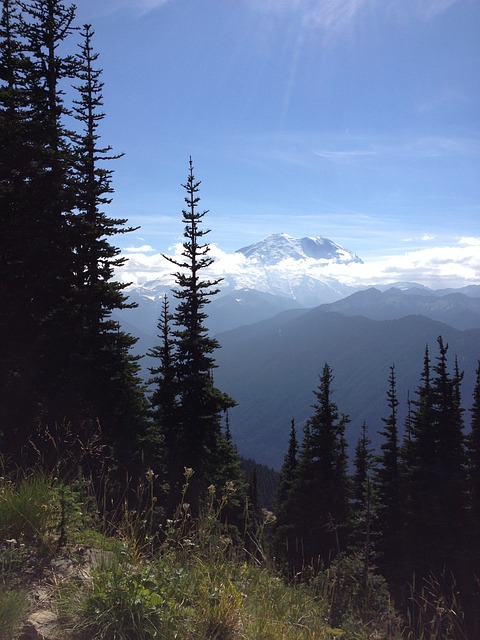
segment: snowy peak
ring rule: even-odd
[[[235,253],[240,253],[264,266],[276,265],[286,259],[301,260],[309,259],[347,263],[351,262],[362,263],[361,259],[355,254],[326,238],[320,236],[314,237],[306,237],[299,239],[283,233],[269,235],[264,240],[240,249]]]

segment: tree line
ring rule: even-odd
[[[344,433],[350,418],[341,413],[333,398],[333,373],[328,363],[324,365],[315,395],[314,413],[304,426],[302,443],[298,441],[293,419],[288,449],[281,472],[277,498],[277,520],[274,536],[275,554],[292,577],[308,570],[314,573],[346,554],[356,554],[363,568],[359,578],[366,593],[373,574],[379,573],[386,578],[397,606],[412,606],[412,585],[417,584],[420,591],[432,579],[441,581],[442,596],[447,600],[459,597],[473,638],[478,636],[480,619],[478,615],[480,562],[478,542],[480,538],[480,361],[477,368],[475,387],[470,409],[470,430],[466,432],[460,385],[463,378],[456,357],[450,372],[447,355],[449,346],[438,336],[438,353],[432,362],[428,344],[425,350],[420,382],[413,398],[408,400],[408,411],[405,425],[399,425],[395,365],[391,366],[386,395],[387,415],[383,419],[382,440],[379,452],[375,454],[368,435],[368,425],[364,422],[355,450],[350,473]]]
[[[205,327],[208,304],[221,281],[204,276],[211,263],[198,187],[191,158],[185,184],[183,251],[179,257],[169,258],[174,272],[174,310],[165,297],[158,323],[159,344],[148,353],[154,362],[148,387],[139,378],[138,359],[130,353],[135,340],[112,317],[112,312],[130,307],[124,285],[115,280],[115,270],[125,262],[112,239],[133,230],[124,219],[107,215],[113,192],[111,162],[122,157],[101,141],[103,86],[91,25],[76,27],[74,6],[60,0],[2,0],[0,31],[0,319],[0,450],[5,470],[42,462],[67,478],[81,469],[97,482],[109,476],[119,484],[153,469],[160,519],[175,511],[188,469],[191,512],[199,514],[204,493],[232,482],[237,489],[226,516],[236,524],[248,511],[251,523],[259,522],[257,486],[253,471],[249,487],[230,433],[229,412],[236,401],[214,386],[216,342]],[[438,338],[438,354],[433,363],[427,346],[420,383],[410,404],[402,440],[399,436],[395,368],[390,369],[381,450],[375,455],[364,423],[350,469],[345,432],[350,419],[333,402],[333,371],[327,363],[321,371],[313,410],[299,443],[294,420],[279,484],[271,542],[276,561],[290,577],[312,575],[349,553],[361,558],[365,590],[374,571],[385,576],[398,603],[406,604],[413,575],[420,581],[432,575],[445,576],[445,589],[460,589],[464,608],[472,612],[478,604],[480,513],[480,366],[471,407],[471,431],[466,435],[460,387],[463,376],[455,360],[451,373],[447,361],[448,345]]]
[[[138,358],[129,351],[136,341],[112,317],[112,311],[130,307],[124,285],[114,280],[115,270],[125,263],[112,237],[132,231],[125,219],[113,218],[106,213],[113,192],[111,162],[122,157],[101,141],[103,86],[91,25],[75,26],[75,6],[60,0],[2,0],[0,31],[0,256],[2,305],[0,312],[1,353],[0,358],[0,441],[4,466],[24,466],[37,461],[54,466],[63,453],[70,462],[61,471],[68,476],[81,463],[93,477],[138,477],[146,468],[155,466],[159,496],[167,514],[175,508],[183,486],[185,467],[194,470],[189,499],[193,510],[198,512],[200,496],[208,483],[236,482],[239,493],[243,483],[239,459],[229,433],[227,412],[236,402],[215,387],[212,373],[216,365],[212,354],[218,345],[205,329],[205,309],[219,282],[202,277],[212,262],[201,221],[207,212],[199,210],[198,186],[190,159],[185,191],[183,254],[173,260],[176,306],[172,316],[166,299],[158,325],[161,344],[148,354],[159,364],[151,368],[152,377],[148,390],[139,376]]]

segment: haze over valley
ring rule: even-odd
[[[354,252],[322,236],[299,238],[280,233],[271,235],[256,244],[239,249],[234,255],[238,261],[231,272],[224,270],[220,290],[207,307],[209,331],[219,339],[221,347],[216,353],[215,381],[239,403],[230,413],[231,428],[240,453],[278,469],[282,462],[292,417],[301,426],[310,415],[319,373],[325,361],[333,368],[335,397],[340,409],[353,417],[345,435],[352,448],[357,440],[363,419],[369,424],[373,442],[378,446],[378,435],[386,409],[386,392],[389,367],[395,363],[400,403],[399,413],[402,423],[407,413],[407,396],[413,399],[421,368],[423,351],[427,343],[434,354],[439,335],[448,342],[451,359],[456,355],[461,369],[465,371],[464,400],[467,405],[471,400],[476,363],[480,353],[480,286],[473,284],[458,288],[433,289],[414,282],[381,283],[376,286],[350,286],[329,275],[337,267],[356,269],[365,263]],[[175,305],[170,277],[165,268],[158,276],[128,288],[129,300],[138,303],[138,308],[121,311],[120,317],[125,329],[140,338],[135,351],[141,356],[158,343],[156,328],[164,295]],[[141,362],[146,378],[153,359],[145,356]],[[219,274],[214,263],[210,272]]]

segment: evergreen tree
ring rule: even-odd
[[[76,58],[78,100],[74,100],[74,115],[82,130],[74,136],[76,207],[72,220],[74,291],[72,306],[76,309],[78,329],[67,387],[76,393],[77,398],[70,398],[70,409],[90,423],[99,421],[106,442],[112,445],[118,462],[124,464],[132,459],[132,452],[138,450],[138,439],[144,427],[144,408],[143,392],[137,374],[138,370],[137,359],[130,354],[130,349],[137,340],[119,329],[119,323],[111,319],[112,310],[131,308],[123,291],[127,285],[113,281],[114,270],[125,263],[119,249],[111,244],[110,237],[132,231],[131,227],[125,227],[126,220],[110,218],[102,209],[111,203],[111,170],[105,168],[104,163],[122,156],[112,154],[112,148],[101,146],[98,128],[104,118],[101,73],[95,66],[98,56],[92,49],[93,32],[90,25],[84,25],[80,35],[82,40]]]
[[[3,2],[2,26],[5,37],[2,48],[2,155],[6,160],[2,174],[2,226],[6,227],[6,240],[10,245],[3,254],[4,303],[10,311],[2,314],[0,329],[9,333],[1,338],[3,343],[9,342],[7,356],[2,363],[2,377],[6,383],[2,406],[5,450],[17,455],[31,434],[34,423],[51,418],[51,407],[57,402],[56,383],[66,370],[65,357],[70,351],[71,330],[70,301],[72,280],[69,217],[73,204],[73,191],[70,179],[71,156],[68,135],[63,120],[68,113],[63,100],[62,85],[75,73],[72,56],[60,54],[64,42],[72,32],[75,9],[57,0],[33,0],[29,3]],[[18,410],[14,405],[23,394],[23,406]],[[18,358],[13,364],[11,355],[16,353]],[[12,327],[11,319],[16,317],[17,325]]]
[[[158,471],[159,464],[165,470],[165,480],[172,489],[169,495],[177,495],[179,488],[174,486],[178,479],[176,474],[182,460],[175,459],[179,452],[177,440],[178,432],[178,384],[175,363],[175,345],[173,341],[170,324],[174,316],[170,315],[168,298],[166,294],[163,299],[161,315],[157,326],[159,331],[160,344],[149,351],[147,355],[158,360],[158,365],[149,369],[152,376],[149,382],[154,386],[150,399],[153,410],[153,423],[147,434],[147,450],[150,450],[149,459]],[[177,505],[171,503],[169,511]]]
[[[464,545],[462,540],[465,527],[464,515],[465,501],[465,457],[463,427],[463,410],[460,406],[460,397],[459,386],[464,374],[458,372],[458,365],[452,378],[448,372],[447,359],[448,344],[444,344],[443,339],[438,337],[439,354],[436,364],[433,368],[435,375],[432,386],[434,405],[434,423],[437,434],[438,451],[437,480],[438,501],[440,506],[440,527],[437,533],[440,561],[447,566],[455,566],[456,561],[462,553]]]
[[[173,333],[176,345],[175,364],[178,386],[179,411],[177,432],[173,459],[180,461],[175,474],[180,479],[184,466],[194,470],[191,486],[190,500],[194,510],[198,510],[201,492],[211,483],[220,484],[227,480],[234,467],[239,469],[237,458],[231,444],[226,442],[222,429],[221,419],[224,412],[235,404],[234,400],[214,386],[213,371],[216,366],[213,353],[219,346],[218,342],[209,336],[204,322],[208,318],[205,308],[211,297],[219,291],[217,287],[221,279],[207,279],[203,274],[214,261],[208,254],[210,246],[202,241],[209,231],[200,227],[207,211],[198,211],[200,182],[195,180],[191,158],[187,183],[183,186],[186,192],[185,201],[187,207],[183,210],[184,238],[182,257],[178,259],[164,256],[180,269],[174,274],[177,286],[173,292],[178,303],[174,315],[176,329]]]
[[[480,536],[480,359],[477,364],[471,411],[471,429],[467,439],[469,508],[469,524],[468,531],[469,537],[466,549],[467,565],[468,569],[466,583],[466,594],[463,598],[462,603],[470,620],[471,637],[475,638],[480,636],[480,585],[478,579],[480,572],[480,551],[478,543]]]
[[[374,457],[371,439],[368,436],[368,427],[365,421],[362,422],[361,433],[356,445],[353,464],[354,471],[352,479],[352,496],[354,503],[354,507],[358,507],[359,509],[363,510],[365,506],[367,498],[367,487],[374,463]]]
[[[477,364],[475,384],[473,394],[473,399],[471,409],[471,429],[467,439],[469,490],[471,521],[471,541],[470,548],[476,560],[476,565],[477,571],[480,570],[480,551],[478,550],[477,543],[480,538],[480,359]]]
[[[407,502],[407,537],[411,545],[410,553],[412,568],[420,577],[432,572],[437,573],[457,567],[461,561],[465,523],[465,456],[462,413],[459,386],[463,375],[457,369],[452,377],[448,372],[447,359],[448,346],[438,337],[439,354],[432,375],[427,348],[421,386],[418,390],[412,421],[412,437],[405,460],[405,467]]]
[[[298,443],[295,422],[294,418],[292,418],[288,447],[280,473],[276,503],[276,508],[278,516],[279,517],[285,503],[296,479],[296,474],[298,462]]]
[[[276,521],[274,531],[274,544],[275,554],[278,559],[285,560],[288,556],[288,543],[291,538],[294,531],[294,527],[291,518],[291,492],[293,488],[297,477],[298,457],[299,450],[295,422],[294,418],[292,418],[288,447],[280,473],[275,504]]]
[[[111,317],[112,310],[127,307],[122,285],[112,281],[114,269],[123,263],[118,250],[109,243],[110,236],[131,230],[122,228],[125,221],[108,218],[101,209],[110,202],[110,172],[100,165],[112,158],[109,148],[101,148],[97,128],[104,115],[98,111],[102,104],[100,72],[93,68],[97,57],[91,49],[92,28],[84,27],[79,55],[67,54],[67,41],[74,32],[75,7],[58,0],[32,0],[27,3],[4,0],[1,27],[0,141],[2,157],[0,199],[0,225],[5,234],[0,234],[1,286],[5,307],[0,312],[1,342],[8,345],[0,359],[0,414],[3,432],[3,451],[19,460],[20,451],[38,427],[75,432],[75,442],[100,424],[107,443],[114,445],[118,462],[120,449],[124,450],[124,459],[131,460],[137,432],[143,423],[143,395],[137,375],[138,365],[128,352],[135,340],[121,331]],[[71,109],[66,106],[64,90],[76,78],[79,98]],[[71,130],[74,125],[82,130],[76,133]]]
[[[352,481],[352,492],[353,503],[351,511],[351,526],[352,534],[350,544],[350,552],[359,553],[362,560],[363,568],[361,580],[361,589],[363,596],[367,596],[369,580],[371,572],[374,567],[373,562],[376,555],[374,541],[378,533],[378,497],[375,491],[371,476],[374,469],[375,458],[368,433],[367,422],[363,421],[360,436],[357,442],[353,464],[354,470]]]
[[[345,441],[345,427],[349,420],[346,415],[340,415],[337,406],[332,400],[332,388],[333,374],[329,365],[325,364],[321,375],[318,389],[314,392],[317,400],[313,406],[315,413],[306,423],[302,445],[299,457],[296,480],[285,505],[286,523],[290,525],[292,530],[288,541],[288,550],[290,562],[295,572],[311,563],[321,562],[326,563],[346,547],[346,530],[348,515],[348,493],[347,460]]]
[[[26,196],[31,168],[31,146],[28,135],[29,120],[28,116],[29,102],[24,83],[24,75],[28,61],[24,55],[20,32],[18,3],[11,0],[3,0],[0,27],[0,258],[0,292],[2,303],[0,310],[0,338],[3,346],[0,352],[0,441],[4,453],[15,453],[18,444],[26,441],[29,427],[34,419],[38,400],[35,385],[38,367],[36,355],[38,347],[35,337],[38,333],[38,327],[28,311],[31,293],[25,266],[30,240],[26,222]]]
[[[436,451],[432,412],[433,412],[433,400],[431,384],[431,365],[428,344],[425,349],[421,381],[416,391],[416,399],[411,401],[412,409],[409,415],[409,427],[402,451],[403,466],[405,479],[406,529],[405,539],[408,543],[408,563],[411,573],[420,576],[428,574],[428,569],[431,564],[432,544],[435,535],[437,515],[437,504],[433,501],[435,493],[435,483],[434,472],[436,465]]]
[[[378,464],[375,475],[375,482],[378,494],[378,518],[381,523],[382,533],[380,544],[380,570],[388,579],[392,587],[400,585],[400,573],[403,561],[402,554],[402,518],[401,495],[400,460],[397,413],[399,402],[397,398],[395,366],[391,365],[388,383],[387,398],[389,413],[388,418],[382,418],[385,428],[380,433],[383,438]]]

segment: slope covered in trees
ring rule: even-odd
[[[427,345],[419,384],[409,409],[404,437],[400,440],[398,430],[395,367],[391,366],[387,389],[387,415],[383,419],[380,452],[374,457],[365,421],[355,452],[353,475],[347,481],[344,433],[348,419],[340,413],[331,396],[332,371],[326,363],[321,375],[312,417],[305,424],[302,444],[298,448],[293,429],[280,478],[277,507],[278,517],[275,534],[275,549],[291,575],[307,570],[315,572],[344,556],[359,554],[364,568],[361,580],[366,595],[373,586],[371,570],[379,571],[386,579],[398,606],[411,609],[411,615],[417,615],[416,606],[433,582],[440,588],[445,602],[457,599],[463,605],[469,637],[475,638],[479,632],[478,619],[478,576],[480,572],[476,542],[470,533],[477,527],[476,457],[474,453],[478,412],[478,376],[471,403],[472,431],[465,433],[460,386],[463,376],[455,357],[453,363],[448,361],[448,345],[438,336],[438,353],[433,362]],[[440,633],[448,633],[445,626]]]
[[[20,462],[29,442],[47,429],[63,438],[72,425],[76,436],[68,446],[98,438],[111,449],[111,456],[125,465],[145,422],[144,400],[137,374],[136,359],[129,352],[135,339],[124,333],[111,317],[112,310],[124,308],[127,304],[122,285],[113,281],[113,270],[123,262],[110,239],[114,235],[128,231],[123,220],[112,219],[104,212],[111,192],[111,172],[105,164],[115,158],[108,146],[102,147],[98,128],[103,118],[101,72],[96,67],[92,30],[87,24],[79,34],[75,33],[75,6],[56,0],[34,0],[26,3],[4,0],[2,14],[1,83],[0,94],[1,215],[0,252],[2,308],[0,312],[0,333],[3,345],[0,366],[0,407],[2,448],[4,455]]]

